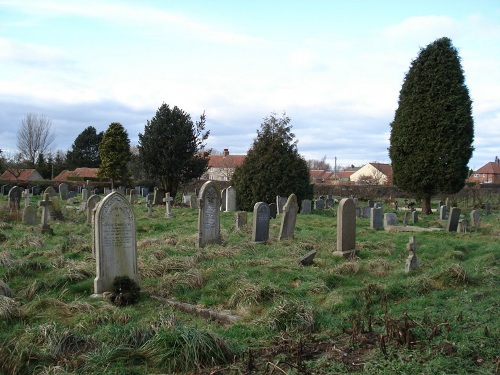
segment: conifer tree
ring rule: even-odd
[[[277,195],[287,197],[292,193],[296,194],[298,201],[312,198],[313,192],[306,160],[297,151],[297,141],[293,140],[295,136],[291,131],[290,118],[284,114],[280,119],[273,112],[270,116],[266,117],[261,125],[261,129],[257,131],[257,136],[248,152],[244,162],[241,166],[237,167],[232,177],[232,185],[237,189],[237,204],[239,209],[251,211],[255,203],[260,201],[268,203],[274,203]]]
[[[109,178],[111,181],[112,188],[114,188],[114,182],[117,181],[126,182],[129,178],[128,163],[131,157],[130,146],[130,142],[127,131],[125,129],[120,123],[115,122],[110,124],[104,135],[99,147],[99,152],[101,160],[101,164],[99,169],[98,176],[101,177]]]
[[[472,104],[457,50],[453,46],[449,38],[444,37],[435,41],[420,51],[418,57],[412,62],[401,89],[398,106],[391,127],[389,154],[392,161],[394,183],[400,188],[422,199],[422,213],[427,214],[431,213],[430,201],[432,196],[439,193],[452,194],[460,191],[463,187],[469,171],[467,165],[472,155],[474,130],[472,112]]]

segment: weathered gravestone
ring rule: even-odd
[[[325,208],[325,201],[322,199],[318,199],[314,201],[316,211],[317,210],[321,210]]]
[[[61,183],[59,186],[59,196],[61,200],[66,201],[69,197],[69,185],[65,183]]]
[[[44,194],[49,194],[49,198],[52,198],[58,196],[58,194],[53,186],[50,186],[45,189]]]
[[[405,266],[405,272],[410,272],[410,271],[419,267],[419,262],[417,257],[416,254],[417,245],[415,240],[415,236],[411,236],[409,242],[406,246],[406,248],[409,252],[410,253],[406,261]]]
[[[408,225],[410,221],[412,212],[411,211],[407,211],[404,213],[403,224],[404,226]]]
[[[38,204],[42,209],[41,220],[41,233],[53,234],[53,230],[50,226],[48,222],[49,220],[49,215],[50,207],[52,203],[51,201],[48,193],[44,193],[43,198],[44,196],[43,200],[39,201]]]
[[[412,222],[415,223],[413,224],[418,223],[418,212],[416,211],[412,211],[411,214]]]
[[[446,220],[448,216],[447,213],[447,209],[446,205],[442,205],[440,208],[439,215],[440,220]]]
[[[331,208],[334,207],[335,200],[334,199],[329,197],[325,200],[325,204],[327,208]]]
[[[291,194],[287,200],[286,204],[284,205],[283,212],[283,216],[280,230],[278,240],[281,240],[287,238],[294,238],[294,230],[297,216],[299,209],[298,203],[297,202],[297,198],[295,194]]]
[[[31,199],[32,195],[30,192],[30,189],[25,189],[22,193],[22,197],[24,200],[24,207],[25,207],[29,206],[30,202],[30,197]]]
[[[154,205],[162,205],[163,203],[163,199],[165,196],[165,191],[161,188],[155,187],[154,192]]]
[[[373,207],[375,208],[371,208],[370,223],[370,228],[373,229],[378,229],[383,228],[383,213],[382,208],[377,208]]]
[[[85,205],[88,199],[89,195],[89,193],[87,189],[83,188],[81,193],[82,197],[82,201],[84,205]]]
[[[287,198],[279,196],[276,196],[277,213],[278,215],[283,213],[283,209],[285,204],[286,204],[287,200]]]
[[[491,208],[492,210],[491,202],[490,204],[489,202],[485,204],[485,215],[487,215],[487,216],[491,214]]]
[[[270,203],[269,206],[270,218],[275,219],[276,219],[277,215],[277,207],[276,203]]]
[[[195,209],[199,208],[197,201],[198,200],[196,195],[192,195],[190,196],[189,205],[191,209]]]
[[[469,228],[469,224],[468,220],[464,219],[460,219],[457,226],[457,232],[460,233],[465,233],[467,232]]]
[[[397,225],[398,223],[398,219],[396,214],[394,213],[385,213],[384,216],[384,227],[388,227]]]
[[[198,238],[197,245],[199,249],[210,243],[221,243],[220,226],[220,194],[216,184],[212,181],[208,181],[202,186],[198,200],[199,213],[198,216]]]
[[[138,284],[140,281],[137,264],[137,251],[135,218],[131,207],[124,196],[117,192],[113,192],[105,197],[99,204],[95,212],[94,225],[94,230],[96,261],[96,277],[94,280],[94,293],[98,294],[111,291],[114,279],[119,276],[127,276]]]
[[[371,208],[370,206],[366,206],[362,208],[362,217],[365,218],[370,218],[371,216]]]
[[[236,211],[237,207],[236,206],[236,190],[233,186],[229,186],[226,191],[226,206],[225,211],[229,212]]]
[[[374,206],[374,201],[370,199],[369,201],[368,199],[368,207],[373,208]]]
[[[142,187],[141,194],[143,197],[147,197],[149,193],[149,188],[145,187],[143,189]]]
[[[227,188],[223,188],[221,192],[221,211],[226,211],[226,204]]]
[[[20,203],[22,195],[22,190],[19,186],[14,186],[9,190],[8,194],[9,204],[9,208],[11,212],[15,212],[14,211],[18,212],[20,209]]]
[[[253,214],[253,218],[252,241],[259,243],[262,242],[266,242],[269,238],[270,207],[271,206],[264,202],[258,202],[254,205]]]
[[[22,218],[23,223],[33,226],[36,224],[36,208],[30,205],[29,205],[25,207],[23,211]]]
[[[355,214],[357,218],[361,218],[362,216],[362,210],[359,206],[355,206]]]
[[[87,201],[86,213],[87,217],[87,223],[91,224],[92,223],[93,211],[96,207],[101,198],[99,195],[91,195]]]
[[[303,214],[310,214],[311,212],[311,207],[312,203],[311,200],[307,199],[304,199],[303,201],[302,199],[300,213]]]
[[[452,207],[450,211],[449,217],[447,225],[447,231],[450,232],[456,232],[457,230],[458,222],[460,218],[460,209],[456,207]]]
[[[314,258],[317,252],[317,250],[312,250],[298,260],[301,265],[302,265],[306,266],[311,265],[314,263]]]
[[[480,227],[481,216],[479,211],[477,210],[472,210],[470,214],[470,219],[471,225],[475,227],[476,229]]]
[[[339,204],[337,218],[337,250],[333,253],[336,255],[341,255],[348,258],[352,256],[356,253],[355,247],[356,241],[356,225],[355,206],[353,200],[349,198],[343,198]]]
[[[5,184],[7,185],[2,185],[2,194],[4,195],[8,195],[9,192],[12,187],[11,185]]]
[[[130,189],[130,191],[128,195],[130,204],[133,205],[137,202],[137,191],[134,189]]]
[[[169,192],[165,193],[165,198],[163,198],[163,202],[165,202],[166,211],[165,213],[165,217],[168,218],[173,218],[174,216],[172,212],[171,204],[173,200],[173,198],[171,197]]]
[[[235,227],[237,230],[241,229],[247,225],[247,222],[248,216],[246,211],[240,211],[235,214]]]
[[[374,207],[377,208],[383,208],[383,203],[381,202],[376,202]]]

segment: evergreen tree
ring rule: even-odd
[[[208,167],[209,153],[203,151],[205,146],[204,141],[209,137],[209,131],[204,132],[205,124],[205,114],[200,116],[200,120],[195,123],[191,120],[190,115],[177,107],[170,108],[167,104],[163,103],[157,111],[155,116],[145,125],[144,134],[139,134],[139,157],[143,164],[144,171],[148,178],[158,179],[164,190],[175,196],[180,185],[201,177]]]
[[[129,178],[130,175],[127,166],[131,156],[130,147],[130,142],[127,131],[124,128],[120,123],[115,122],[110,124],[103,136],[103,138],[99,146],[99,152],[101,160],[101,164],[98,173],[99,177],[109,178],[111,181],[112,188],[114,188],[114,182],[117,181],[126,182]]]
[[[422,213],[427,214],[431,213],[430,201],[432,196],[439,193],[454,194],[463,188],[469,170],[467,166],[473,151],[472,147],[474,128],[472,113],[472,104],[457,51],[449,38],[442,38],[435,41],[420,51],[419,55],[412,63],[400,91],[398,107],[391,125],[391,130],[389,154],[392,161],[394,183],[400,188],[422,199]]]
[[[312,198],[313,192],[306,160],[298,154],[297,141],[293,141],[294,135],[291,131],[290,118],[284,114],[280,119],[273,112],[270,116],[266,117],[261,125],[261,129],[257,131],[257,136],[248,152],[244,162],[241,166],[237,167],[232,177],[232,185],[237,189],[237,204],[240,209],[251,211],[255,203],[260,201],[268,203],[275,202],[277,195],[287,197],[292,193],[296,194],[298,201]]]
[[[79,134],[72,145],[72,149],[67,152],[66,157],[66,163],[69,169],[74,169],[80,167],[98,168],[101,162],[99,154],[99,145],[103,137],[104,132],[97,133],[96,129],[91,125]]]

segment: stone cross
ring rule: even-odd
[[[165,202],[166,211],[165,216],[167,218],[173,218],[174,216],[171,210],[171,203],[173,200],[173,198],[171,197],[169,192],[168,192],[166,193],[165,194],[165,198],[163,198],[163,202]]]
[[[31,194],[29,189],[25,189],[23,193],[22,192],[22,197],[25,201],[24,207],[26,207],[28,206],[30,202],[30,197],[33,195]]]
[[[405,268],[405,272],[410,272],[410,271],[419,267],[419,263],[416,254],[417,245],[415,240],[415,236],[410,236],[410,240],[406,246],[406,248],[410,253],[406,261]]]
[[[43,200],[38,202],[38,207],[39,205],[42,209],[41,224],[41,233],[46,233],[53,234],[53,231],[49,224],[48,225],[50,207],[52,203],[49,197],[49,193],[44,193],[44,197]]]

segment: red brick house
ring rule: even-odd
[[[498,157],[495,157],[495,162],[489,162],[477,170],[473,172],[473,174],[468,178],[468,182],[471,182],[483,184],[491,183],[496,184],[500,184],[500,161]]]
[[[230,181],[235,170],[238,166],[242,165],[247,155],[230,155],[228,149],[224,149],[222,155],[210,155],[207,172],[202,176],[202,179],[220,181]]]

